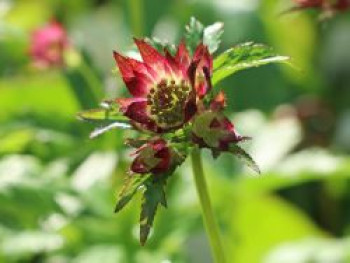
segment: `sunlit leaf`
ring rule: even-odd
[[[167,42],[161,40],[157,38],[146,38],[146,41],[149,43],[160,52],[164,52],[164,49],[166,49],[173,55],[175,55],[176,51],[176,50],[175,46]]]
[[[149,180],[145,185],[146,189],[144,193],[142,202],[140,220],[140,241],[141,245],[144,245],[149,235],[151,227],[152,227],[155,215],[157,211],[158,205],[161,204],[166,208],[166,199],[164,189],[164,180]]]
[[[241,70],[273,63],[284,63],[288,62],[289,58],[288,56],[282,56],[275,54],[273,50],[269,47],[261,44],[255,44],[250,42],[235,46],[234,46],[218,56],[214,61],[214,71],[212,81],[214,85],[225,78]]]
[[[123,187],[118,197],[116,206],[115,210],[116,214],[118,212],[126,206],[136,193],[138,189],[142,186],[149,177],[150,176],[130,175],[126,177]]]
[[[208,46],[210,53],[214,53],[218,48],[221,41],[220,39],[223,33],[223,23],[217,22],[213,24],[206,27],[199,21],[192,16],[188,25],[186,25],[185,39],[189,49],[193,52],[199,43],[202,43]]]
[[[198,44],[203,41],[203,38],[204,28],[203,24],[193,17],[191,17],[189,24],[185,26],[186,30],[185,35],[186,43],[191,52],[194,52],[195,49]]]
[[[208,46],[209,51],[211,54],[215,52],[218,49],[221,42],[221,37],[224,31],[223,26],[224,28],[224,24],[221,22],[217,22],[205,28],[203,34],[203,43]]]
[[[131,124],[119,122],[115,122],[109,125],[97,128],[90,134],[90,139],[95,138],[104,133],[110,131],[110,130],[119,128],[122,129],[129,129],[133,126],[129,125]]]

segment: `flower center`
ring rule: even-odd
[[[165,128],[172,128],[181,125],[184,121],[185,116],[184,111],[186,104],[188,100],[190,91],[190,87],[188,83],[184,80],[178,83],[174,80],[166,81],[168,80],[163,79],[156,85],[151,89],[147,97],[147,103],[149,107],[149,112],[158,126]]]

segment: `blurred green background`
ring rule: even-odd
[[[139,196],[118,215],[113,214],[116,195],[121,186],[130,161],[129,151],[122,145],[127,133],[113,131],[94,140],[87,139],[94,126],[77,121],[75,115],[81,108],[74,85],[83,93],[86,85],[76,72],[56,69],[35,72],[29,65],[28,48],[31,32],[47,23],[54,17],[66,26],[72,44],[85,56],[88,65],[101,81],[100,99],[115,97],[126,91],[119,77],[112,73],[114,66],[112,50],[125,52],[132,47],[132,36],[152,36],[171,42],[178,42],[190,17],[194,16],[205,24],[221,21],[226,25],[219,53],[235,44],[250,41],[269,44],[280,54],[292,56],[294,67],[272,65],[238,73],[217,85],[228,94],[228,114],[232,117],[239,132],[255,138],[245,145],[264,173],[257,177],[229,155],[223,155],[215,162],[206,151],[205,172],[229,262],[301,263],[306,262],[339,263],[350,262],[350,81],[350,13],[340,13],[328,21],[319,22],[317,12],[305,11],[279,16],[280,12],[289,8],[293,3],[287,0],[91,0],[0,0],[0,262],[41,262],[56,263],[75,262],[94,263],[135,262],[139,263],[212,262],[209,248],[202,222],[201,213],[188,160],[177,172],[168,185],[168,209],[160,208],[151,237],[144,248],[138,244],[138,216],[140,203]]]

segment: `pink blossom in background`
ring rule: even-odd
[[[30,48],[29,53],[32,59],[34,66],[41,68],[46,68],[50,67],[63,66],[63,55],[65,50],[68,46],[68,40],[66,31],[61,24],[55,21],[53,21],[45,26],[34,31],[31,36]]]

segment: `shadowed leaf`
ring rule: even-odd
[[[242,161],[246,165],[253,170],[259,174],[261,173],[261,172],[258,166],[253,159],[247,152],[237,145],[235,144],[231,144],[230,147],[229,151]]]
[[[138,175],[130,175],[126,177],[123,187],[118,197],[116,206],[115,211],[116,213],[123,209],[133,197],[136,193],[138,189],[142,186],[149,177],[149,175],[142,176]]]
[[[165,180],[150,180],[145,184],[146,188],[144,193],[141,207],[140,224],[140,241],[141,245],[144,245],[149,235],[151,227],[152,227],[155,215],[157,211],[158,205],[160,204],[166,207],[167,205],[164,189]]]

